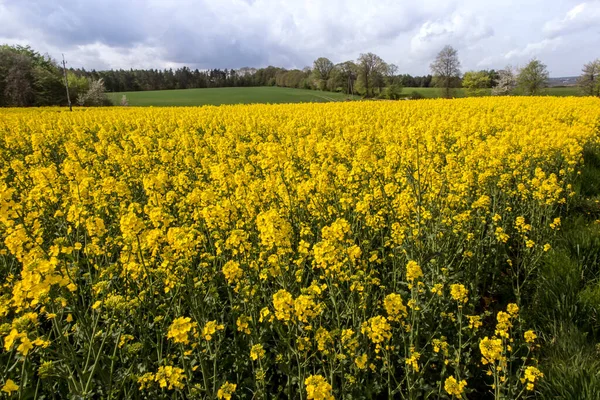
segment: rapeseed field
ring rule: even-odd
[[[195,108],[132,108],[76,109],[71,113],[58,109],[4,109],[0,113],[0,385],[3,396],[63,398],[70,394],[82,398],[297,398],[301,399],[420,398],[479,398],[512,399],[533,397],[545,372],[538,365],[541,337],[528,321],[526,294],[535,286],[541,258],[551,251],[583,160],[584,150],[600,145],[600,99],[534,97],[280,105],[245,105]]]

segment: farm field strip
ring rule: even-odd
[[[119,105],[123,94],[127,97],[129,105],[134,106],[189,106],[235,104],[268,103],[294,103],[317,102],[342,101],[352,97],[341,93],[325,92],[312,90],[296,89],[277,87],[233,87],[227,88],[190,89],[176,90],[146,91],[111,93],[106,93],[115,105]]]
[[[106,93],[114,105],[119,105],[124,94],[130,106],[190,106],[261,103],[296,103],[345,101],[349,99],[359,100],[361,96],[350,96],[342,93],[277,87],[234,87],[230,88],[216,88],[126,92]],[[437,88],[404,87],[401,96],[409,97],[414,92],[420,93],[426,98],[436,98],[441,97],[441,90]],[[580,93],[577,88],[564,87],[566,88],[548,88],[547,92],[549,96],[576,96]],[[464,88],[455,90],[455,97],[465,97]]]

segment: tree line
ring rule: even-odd
[[[0,50],[0,106],[42,106],[67,104],[67,92],[64,85],[69,86],[68,97],[77,105],[105,105],[110,103],[104,92],[119,92],[174,89],[265,86],[275,86],[340,92],[371,98],[399,99],[403,97],[403,87],[439,87],[443,97],[454,97],[456,88],[463,87],[467,96],[520,94],[527,95],[541,94],[547,85],[548,73],[546,66],[539,60],[533,58],[524,68],[516,69],[509,66],[501,70],[485,70],[461,72],[458,52],[450,46],[444,46],[430,66],[431,73],[423,76],[413,76],[399,73],[399,68],[373,53],[362,53],[357,59],[335,64],[326,57],[317,58],[310,67],[290,70],[278,67],[198,70],[185,67],[174,69],[138,69],[101,71],[69,68],[65,74],[58,63],[47,55],[42,55],[30,47],[1,45]],[[585,65],[578,83],[584,95],[600,96],[600,59]],[[413,93],[410,97],[418,97],[418,93]]]
[[[55,60],[51,59],[48,55],[42,55],[30,47],[1,45],[0,50],[0,106],[37,106],[66,105],[69,98],[76,100],[77,104],[89,106],[110,105],[109,101],[105,94],[105,87],[102,79],[95,79],[81,78],[77,81],[77,76],[71,72],[65,75]],[[67,93],[65,87],[70,81],[73,85]]]
[[[270,66],[264,68],[214,69],[203,71],[186,67],[160,70],[155,69],[145,70],[140,69],[99,71],[80,69],[69,69],[69,75],[95,80],[102,79],[108,92],[117,92],[201,88],[275,86],[294,88],[345,92],[350,93],[353,89],[355,93],[362,88],[347,87],[349,77],[354,84],[357,78],[358,67],[353,61],[331,66],[318,64],[320,60],[330,63],[326,58],[320,58],[313,67],[306,67],[302,69],[288,69]],[[431,87],[432,75],[420,76],[412,76],[407,73],[396,77],[401,84],[406,87]],[[375,78],[376,82],[386,84],[385,77]]]
[[[497,95],[543,95],[548,86],[549,74],[546,65],[536,58],[531,59],[523,68],[514,68],[510,65],[499,71],[468,71],[462,74],[460,69],[461,65],[458,56],[458,52],[450,46],[445,46],[438,54],[434,62],[430,65],[433,75],[433,82],[434,86],[441,88],[443,97],[453,97],[453,89],[460,87],[464,88],[466,96]],[[578,79],[578,84],[581,94],[587,96],[600,96],[600,58],[584,65],[582,72]],[[492,88],[491,92],[486,89]]]

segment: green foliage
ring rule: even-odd
[[[0,50],[0,106],[35,106],[61,104],[65,102],[65,97],[64,87],[61,83],[61,73],[56,63],[47,56],[43,56],[29,47],[1,45]]]
[[[469,96],[485,96],[488,92],[487,88],[491,87],[491,79],[489,74],[484,71],[468,71],[463,75],[462,85],[465,89],[465,93]]]
[[[520,71],[517,78],[517,84],[519,89],[526,95],[541,95],[547,86],[547,81],[549,76],[546,65],[537,59],[534,58],[523,68]]]
[[[582,315],[584,324],[590,329],[595,337],[600,330],[600,281],[592,281],[583,288],[578,296],[578,301],[581,306]]]
[[[415,90],[414,89],[411,93],[409,98],[412,100],[415,100],[427,98],[420,92]]]
[[[64,83],[58,68],[54,66],[48,69],[41,66],[34,66],[33,71],[33,87],[36,94],[35,103],[36,106],[47,106],[66,103],[66,97]]]
[[[326,81],[330,78],[331,73],[334,68],[334,64],[328,59],[324,57],[321,57],[314,61],[313,66],[313,74],[317,80]]]
[[[600,192],[600,162],[599,151],[587,148],[584,152],[584,164],[575,187],[577,194],[576,198],[572,200],[556,241],[558,247],[548,254],[541,268],[531,316],[537,323],[543,335],[543,355],[539,368],[546,374],[540,387],[540,399],[600,399],[600,364],[598,342],[598,337],[600,330],[600,225],[596,222],[600,214],[598,199]]]
[[[74,104],[78,97],[82,96],[89,90],[90,86],[90,82],[87,78],[83,76],[79,76],[74,73],[69,71],[67,74],[67,78],[69,90],[70,99]]]
[[[232,104],[268,103],[291,103],[314,102],[342,101],[349,98],[347,94],[331,92],[324,93],[312,90],[277,87],[237,87],[235,88],[218,88],[175,90],[146,91],[106,93],[114,104],[119,104],[122,96],[126,95],[130,106],[190,106]],[[359,97],[350,97],[355,99]]]
[[[384,92],[385,96],[386,99],[395,100],[399,100],[402,96],[402,85],[399,83],[394,83],[388,86],[387,86]]]
[[[365,97],[372,97],[374,94],[373,88],[378,86],[380,94],[382,89],[385,85],[385,80],[384,75],[387,69],[387,64],[378,55],[371,53],[362,53],[357,60],[358,72],[358,77],[357,88],[363,93]]]
[[[354,92],[354,84],[357,78],[358,72],[358,66],[352,61],[347,61],[342,63],[338,64],[334,70],[334,74],[336,81],[337,86],[342,88],[342,92],[349,94]]]
[[[582,93],[583,94],[589,96],[600,96],[600,59],[597,59],[584,65],[581,76],[578,80],[578,84]]]
[[[553,327],[551,334],[546,337],[545,351],[546,355],[541,362],[540,368],[544,371],[545,377],[541,382],[539,399],[565,399],[594,400],[600,398],[600,363],[598,347],[590,344],[585,334],[572,325],[560,323]]]
[[[576,318],[578,314],[578,291],[581,286],[581,269],[579,264],[570,258],[570,254],[566,251],[557,250],[553,250],[546,257],[540,268],[540,276],[538,280],[537,287],[533,302],[535,306],[533,309],[534,316],[540,326],[547,327],[552,326],[555,321],[567,321]]]
[[[597,196],[600,195],[600,152],[590,149],[586,149],[584,152],[584,157],[585,163],[584,167],[581,171],[581,177],[580,181],[582,182],[580,189],[583,197]]]

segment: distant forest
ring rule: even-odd
[[[328,87],[320,88],[313,78],[312,69],[307,67],[302,70],[295,69],[289,70],[279,67],[269,66],[264,68],[216,69],[207,70],[191,69],[187,67],[159,70],[155,69],[143,70],[137,69],[100,71],[80,69],[68,70],[78,76],[94,80],[102,79],[108,92],[119,92],[153,90],[230,87],[272,86],[308,89],[317,89],[328,90]],[[403,87],[431,87],[432,75],[416,76],[404,74],[396,76]],[[334,86],[341,91],[347,91],[344,77],[340,76],[337,82],[330,82],[331,90],[335,90]]]
[[[278,67],[270,66],[263,68],[218,69],[202,70],[185,67],[174,69],[141,69],[97,71],[80,68],[67,68],[67,76],[70,97],[73,104],[85,104],[86,97],[89,105],[102,105],[88,102],[93,95],[86,96],[96,82],[101,82],[105,91],[114,92],[199,88],[269,86],[338,91],[349,93],[372,94],[375,87],[381,91],[392,79],[397,85],[407,87],[431,87],[433,75],[413,76],[406,74],[392,75],[374,70],[368,77],[371,87],[360,86],[360,66],[351,61],[336,65],[324,58],[319,58],[312,67],[288,70]],[[65,88],[65,79],[61,65],[47,55],[43,55],[28,46],[18,46],[0,45],[0,106],[31,106],[64,105],[68,103]],[[383,67],[383,61],[377,57],[376,61]]]
[[[509,66],[502,70],[486,70],[461,72],[457,50],[445,45],[430,66],[432,74],[423,76],[414,76],[399,73],[396,65],[387,63],[374,53],[361,54],[355,62],[351,60],[336,64],[324,57],[317,58],[310,67],[289,70],[278,67],[200,70],[183,67],[176,69],[141,69],[97,71],[71,68],[65,71],[57,62],[47,55],[43,55],[29,47],[0,45],[0,106],[32,106],[65,105],[70,100],[72,104],[84,106],[98,106],[111,104],[104,92],[121,92],[200,88],[272,86],[342,92],[371,98],[400,99],[404,87],[437,87],[442,89],[442,97],[453,97],[454,89],[463,87],[467,96],[523,94],[521,95],[541,95],[548,85],[549,76],[546,65],[534,58],[523,68],[515,69]],[[581,76],[576,79],[583,95],[600,96],[600,58],[584,65]],[[122,102],[125,106],[128,102],[124,96]],[[65,87],[68,83],[68,97]]]

